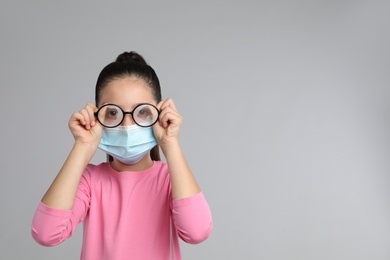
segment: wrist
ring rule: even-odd
[[[159,143],[159,145],[162,150],[164,154],[169,153],[167,152],[175,150],[180,149],[180,145],[178,139],[173,139],[167,142],[163,142]]]
[[[82,157],[85,157],[88,161],[92,158],[96,151],[98,147],[98,143],[87,143],[79,141],[75,141],[74,145],[72,150],[77,152],[80,155],[85,155]]]

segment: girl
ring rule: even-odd
[[[140,55],[134,52],[125,52],[102,70],[97,80],[95,96],[96,106],[89,103],[82,109],[72,115],[69,121],[69,128],[75,139],[74,145],[62,168],[37,207],[32,224],[32,236],[40,244],[47,246],[57,245],[71,236],[79,223],[83,221],[83,244],[80,259],[96,260],[103,259],[115,260],[126,259],[181,259],[178,237],[192,244],[203,242],[212,231],[212,220],[209,207],[185,159],[178,141],[182,119],[171,99],[162,101],[159,81],[155,72]],[[88,164],[98,147],[108,154],[108,162],[97,165]],[[159,146],[164,154],[167,163],[160,162]]]

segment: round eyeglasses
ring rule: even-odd
[[[155,105],[144,103],[138,105],[130,112],[126,112],[122,110],[119,106],[112,104],[106,104],[99,108],[97,112],[94,114],[99,122],[101,124],[105,127],[109,128],[113,128],[119,126],[123,121],[126,114],[130,114],[134,122],[138,125],[142,127],[147,127],[151,126],[157,122],[160,112]]]

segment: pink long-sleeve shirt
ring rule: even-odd
[[[79,223],[83,221],[83,243],[80,260],[97,260],[101,259],[116,260],[126,259],[161,260],[167,259],[172,260],[181,258],[178,237],[189,243],[200,243],[208,237],[212,229],[212,219],[210,210],[202,192],[187,198],[175,200],[172,199],[168,167],[165,163],[156,161],[152,167],[146,170],[138,172],[117,172],[107,163],[96,165],[88,165],[81,179],[74,205],[73,210],[60,210],[49,207],[41,202],[35,213],[32,224],[32,236],[39,243],[46,246],[53,246],[62,242],[71,236]]]

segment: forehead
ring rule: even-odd
[[[115,104],[120,106],[124,109],[128,109],[133,107],[140,103],[148,103],[155,104],[155,102],[152,90],[144,80],[136,77],[125,77],[121,78],[118,78],[111,81],[105,86],[101,93],[100,105],[104,104],[109,103]]]

